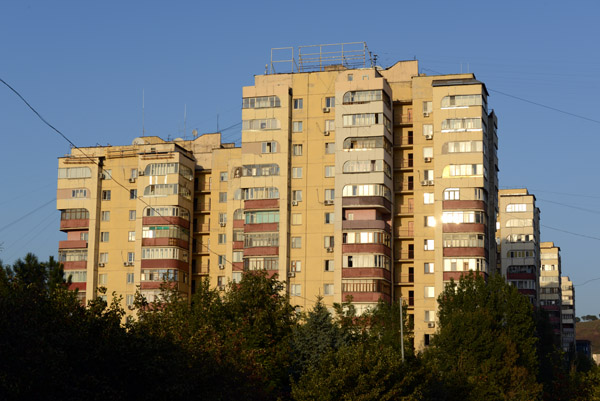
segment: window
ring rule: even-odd
[[[132,221],[136,220],[136,210],[129,210],[129,220]]]
[[[484,151],[484,146],[483,141],[457,141],[455,142],[449,142],[443,145],[442,150],[443,154],[450,153],[461,153],[480,152]]]
[[[325,120],[325,131],[335,131],[335,120]]]
[[[293,248],[298,249],[302,247],[302,238],[300,237],[291,237],[291,248]]]
[[[262,142],[262,153],[277,153],[277,147],[278,149],[277,142],[272,141],[274,142]]]
[[[444,200],[459,200],[460,198],[460,189],[458,188],[448,188],[444,190]]]
[[[218,264],[220,268],[225,265],[227,261],[225,255],[218,255]]]
[[[508,204],[506,207],[506,212],[526,212],[527,210],[527,205],[525,204]]]
[[[391,168],[389,164],[383,160],[349,160],[344,163],[343,168],[343,173],[355,173],[378,172],[384,172],[387,176],[391,178]]]
[[[150,217],[157,216],[168,216],[179,217],[189,222],[189,212],[185,209],[178,207],[173,206],[161,207],[156,207],[147,207],[144,211],[144,216]]]
[[[482,122],[481,118],[459,118],[457,119],[447,119],[442,121],[442,132],[470,131],[477,131],[482,129]]]
[[[227,201],[227,192],[219,192],[219,203],[226,203]]]
[[[236,262],[235,263],[239,262],[243,262],[243,251],[233,251],[232,256],[232,262]],[[237,238],[234,238],[234,242],[236,239]],[[243,241],[243,238],[242,239]]]
[[[422,127],[423,135],[428,138],[432,138],[433,136],[433,125],[431,124],[424,124]]]
[[[128,252],[127,257],[127,261],[130,263],[134,263],[135,259],[135,253],[133,252]]]
[[[278,223],[280,215],[279,216],[279,211],[247,211],[245,214],[245,224],[255,224],[274,223]]]
[[[217,287],[222,290],[225,288],[225,276],[218,276],[217,279]]]
[[[296,133],[304,131],[303,130],[303,122],[301,121],[293,121],[292,126],[292,132]]]
[[[434,204],[434,193],[424,193],[424,204]]]
[[[303,172],[302,167],[293,167],[292,170],[292,178],[293,178],[297,179],[302,178],[302,174]]]
[[[432,310],[426,310],[425,313],[425,321],[428,322],[435,322],[436,316],[436,311]]]
[[[426,162],[428,159],[432,159],[433,157],[433,147],[424,147],[423,150],[423,156]]]
[[[109,242],[109,232],[101,232],[100,238],[100,242]]]
[[[532,227],[533,225],[533,220],[531,219],[509,219],[506,223],[506,227]]]
[[[227,242],[226,239],[226,234],[218,234],[218,244],[225,244]]]
[[[292,193],[292,200],[295,201],[299,202],[302,201],[302,190],[293,190]]]
[[[126,297],[126,305],[129,307],[133,307],[134,305],[134,299],[135,299],[133,294],[127,294]]]
[[[244,165],[241,170],[242,170],[242,176],[246,177],[247,176],[270,176],[279,175],[279,168],[278,164],[260,164],[258,165]]]
[[[134,273],[127,273],[126,278],[126,283],[129,284],[133,284],[134,282]]]
[[[276,130],[280,129],[280,124],[279,120],[273,118],[271,119],[264,119],[242,120],[242,130],[258,131],[267,130]]]
[[[353,81],[353,74],[348,74],[347,76],[347,80],[349,81]]]
[[[333,295],[334,293],[334,285],[332,284],[324,284],[324,295]]]
[[[87,198],[87,189],[73,189],[71,195],[72,198]]]
[[[376,101],[383,101],[388,107],[391,107],[391,103],[390,98],[388,94],[381,90],[362,90],[360,91],[354,91],[346,92],[343,97],[343,103],[345,104],[366,103]]]
[[[349,231],[342,234],[342,239],[344,244],[382,244],[388,247],[390,246],[390,236],[387,232],[381,231]]]
[[[478,211],[444,211],[442,215],[442,222],[445,224],[452,223],[456,224],[467,223],[471,223],[486,224],[486,216],[484,212]]]
[[[244,248],[261,247],[274,247],[279,246],[279,233],[264,233],[260,232],[258,233],[245,233],[244,238]]]
[[[325,107],[330,108],[334,108],[335,106],[335,97],[326,97],[325,100]]]
[[[266,96],[262,97],[243,98],[243,106],[242,104],[243,109],[252,109],[267,108],[280,107],[280,99],[276,96]]]
[[[371,149],[380,148],[384,148],[385,151],[390,154],[392,153],[392,146],[390,141],[386,138],[382,136],[377,137],[352,137],[344,139],[343,147],[345,151],[353,151]]]
[[[179,194],[187,199],[191,199],[191,191],[187,188],[181,186],[181,192],[178,184],[152,184],[145,187],[144,192],[144,197],[159,197]]]
[[[425,216],[424,219],[424,226],[427,227],[435,227],[436,225],[436,221],[434,216]]]
[[[257,270],[279,270],[278,264],[279,260],[278,257],[250,257],[244,259],[244,269],[252,271]]]
[[[334,236],[325,236],[324,239],[324,247],[327,248],[333,248],[334,246]]]
[[[329,143],[325,143],[325,154],[334,154],[335,152],[335,143],[331,142],[327,142]]]
[[[83,241],[88,241],[89,239],[89,232],[81,232],[80,235],[80,240]]]
[[[334,213],[332,212],[326,212],[325,215],[325,224],[333,224],[334,222]]]
[[[103,190],[101,194],[102,200],[107,201],[111,200],[111,191],[109,190]]]
[[[302,223],[302,214],[300,213],[292,213],[291,217],[291,224],[294,225],[301,225]]]
[[[461,165],[449,165],[444,167],[443,173],[443,177],[468,176],[487,176],[487,175],[484,169],[483,164],[465,164]]]
[[[434,298],[435,294],[435,287],[431,286],[425,286],[424,289],[424,297],[427,298]]]
[[[349,114],[343,115],[343,127],[356,127],[376,125],[381,124],[385,124],[387,129],[391,129],[391,122],[388,124],[389,119],[382,113],[363,113],[359,114]]]
[[[135,241],[135,233],[136,235],[135,231],[129,231],[128,234],[128,241],[131,242]]]
[[[99,274],[98,279],[98,284],[101,285],[106,285],[107,283],[107,274]]]
[[[242,199],[246,200],[261,199],[279,199],[279,192],[278,188],[274,187],[253,187],[251,188],[244,188],[242,191]]]
[[[390,259],[388,256],[380,254],[355,254],[351,255],[345,254],[342,260],[344,268],[382,268],[390,271]]]
[[[333,189],[325,189],[324,195],[325,199],[325,201],[334,201],[335,195],[335,190]]]
[[[303,152],[302,153],[303,147],[303,145],[301,144],[293,144],[292,148],[293,152],[293,156],[301,156]]]
[[[423,101],[423,115],[425,116],[429,116],[429,115],[432,111],[432,101]]]
[[[301,272],[301,270],[302,262],[299,260],[292,260],[291,263],[290,270],[293,272]]]
[[[386,186],[382,184],[362,184],[358,185],[348,185],[344,186],[342,195],[343,197],[364,196],[382,196],[389,200],[391,199],[391,190]]]
[[[427,274],[433,274],[434,272],[434,263],[424,263],[424,273]]]
[[[432,239],[425,239],[424,242],[424,250],[429,251],[434,250],[434,240]]]
[[[130,194],[129,199],[132,200],[136,199],[137,197],[137,189],[130,189]]]
[[[101,214],[101,220],[104,221],[110,221],[110,211],[102,211]]]
[[[228,180],[228,173],[226,172],[220,172],[219,178],[220,176],[220,182],[227,182]]]
[[[132,179],[136,179],[138,176],[138,169],[136,168],[134,168],[130,170],[130,178]]]
[[[301,285],[299,284],[292,284],[291,287],[291,295],[294,296],[301,296]]]
[[[297,99],[293,99],[293,109],[298,110],[303,108],[303,99],[301,98],[295,98]]]
[[[330,178],[335,176],[335,166],[325,166],[325,176],[326,178]]]
[[[485,237],[483,234],[465,233],[454,233],[450,234],[443,234],[443,248],[466,248],[470,247],[477,248],[483,248],[485,245],[484,241]]]
[[[91,176],[91,169],[88,167],[73,167],[69,168],[58,168],[58,178],[61,179],[90,178]]]
[[[444,271],[483,271],[487,272],[487,263],[485,259],[479,258],[444,258]]]
[[[327,272],[333,272],[334,270],[334,260],[325,260],[324,266],[324,270]]]
[[[476,95],[458,95],[446,96],[442,98],[441,105],[442,108],[459,108],[479,105],[481,106],[485,104],[485,102],[481,94]]]
[[[232,282],[235,283],[240,283],[242,279],[242,272],[236,271],[234,272],[232,272]]]
[[[109,254],[106,252],[99,254],[99,263],[108,263],[109,259]]]
[[[424,175],[424,180],[429,181],[433,181],[434,179],[434,170],[430,169],[432,170],[425,170],[423,171]]]
[[[162,259],[168,259],[179,260],[187,263],[189,255],[187,251],[179,248],[173,247],[155,247],[151,248],[142,248],[141,260]]]

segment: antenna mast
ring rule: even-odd
[[[145,136],[145,92],[143,88],[142,105],[142,136]]]

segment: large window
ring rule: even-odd
[[[244,238],[244,248],[259,247],[274,247],[279,246],[279,233],[245,233]]]
[[[88,250],[62,250],[64,251],[59,251],[58,260],[60,262],[68,262],[87,261]]]
[[[481,248],[485,246],[484,236],[483,234],[465,233],[454,233],[450,234],[443,234],[443,248],[462,247],[474,247]]]
[[[254,270],[278,270],[279,266],[278,267],[279,258],[275,257],[251,257],[247,258],[244,258],[244,269],[253,271]]]
[[[149,197],[156,197],[163,196],[174,195],[178,194],[178,184],[157,184],[153,185],[146,186],[144,190],[144,196]]]
[[[389,119],[382,113],[363,113],[359,114],[353,114],[343,115],[343,127],[351,127],[368,126],[380,124],[384,124],[388,130],[391,130],[391,123]]]
[[[142,259],[171,259],[180,260],[186,262],[188,261],[188,252],[182,249],[174,247],[154,247],[150,248],[142,248]]]
[[[485,217],[485,213],[478,211],[444,211],[442,215],[442,222],[446,224],[447,223],[454,223],[458,224],[463,223],[480,223],[484,224],[486,221]]]
[[[343,173],[358,173],[375,172],[379,172],[383,171],[389,177],[391,177],[391,168],[389,164],[382,160],[352,160],[344,163],[343,168]]]
[[[383,268],[390,271],[390,259],[388,256],[379,254],[355,254],[351,255],[343,255],[343,268]]]
[[[390,295],[390,285],[386,282],[382,280],[368,279],[361,279],[357,280],[342,280],[342,292],[377,292],[386,294]]]
[[[86,282],[87,280],[87,271],[85,270],[68,270],[64,272],[63,276],[67,281],[70,277],[71,282],[73,283],[77,283]]]
[[[91,169],[88,167],[70,167],[68,168],[58,168],[58,178],[61,179],[91,178]]]
[[[476,95],[458,95],[446,96],[442,98],[441,105],[442,108],[454,108],[474,106],[481,106],[485,104],[485,103],[481,94]]]
[[[487,262],[482,258],[444,258],[444,271],[487,271]]]
[[[442,132],[465,131],[476,131],[482,129],[482,122],[481,118],[461,118],[457,119],[449,119],[443,120],[442,125]]]
[[[265,96],[263,97],[259,97],[243,98],[243,102],[242,107],[244,109],[252,109],[267,108],[280,107],[280,99],[276,96]]]
[[[484,150],[484,146],[483,141],[455,141],[451,142],[447,142],[443,148],[443,153],[462,153],[477,152],[481,152]]]
[[[392,147],[391,143],[387,138],[380,136],[376,137],[356,137],[346,138],[343,144],[344,150],[348,151],[363,150],[379,148],[384,148],[387,152],[391,154]]]
[[[144,238],[175,238],[187,241],[189,240],[189,231],[181,227],[177,226],[144,226],[142,236]]]
[[[145,175],[154,176],[161,176],[178,173],[185,178],[189,180],[193,180],[193,171],[189,168],[187,166],[181,165],[178,163],[153,163],[146,166],[145,171]]]
[[[72,220],[85,219],[89,219],[89,213],[87,209],[68,209],[66,210],[62,210],[61,213],[61,220]]]
[[[364,90],[360,91],[352,91],[344,93],[343,102],[344,104],[365,103],[376,101],[384,101],[388,108],[391,108],[391,103],[390,98],[388,94],[381,90]]]
[[[279,211],[247,211],[245,214],[245,224],[252,224],[273,223],[279,223]]]
[[[533,220],[531,219],[509,219],[506,223],[506,227],[532,227],[533,225]]]
[[[391,190],[386,186],[382,184],[364,184],[360,185],[348,185],[344,186],[343,191],[343,197],[364,196],[382,196],[389,200],[391,197]]]
[[[506,207],[506,212],[526,212],[527,210],[527,204],[523,204],[508,204]]]
[[[242,125],[242,130],[275,130],[280,129],[280,124],[279,120],[275,119],[254,119],[252,120],[243,120]]]
[[[259,165],[244,165],[242,168],[242,176],[270,176],[279,175],[280,170],[278,164],[261,164]]]
[[[381,231],[352,231],[348,232],[344,232],[342,238],[344,244],[382,244],[389,247],[390,245],[390,236],[387,232]]]
[[[485,170],[483,164],[463,164],[461,165],[451,165],[444,167],[443,176],[444,177],[479,176],[485,176]]]
[[[183,282],[187,282],[187,273],[181,273],[176,269],[143,269],[141,276],[141,281],[171,281],[178,282],[181,274]]]
[[[279,190],[275,187],[254,187],[252,188],[244,188],[242,191],[242,199],[246,200],[269,199],[279,199]]]
[[[161,216],[162,217],[179,217],[185,220],[189,221],[189,213],[187,210],[180,207],[170,206],[164,207],[149,207],[144,210],[144,216],[149,217]]]

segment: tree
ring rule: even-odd
[[[535,326],[530,302],[499,275],[493,275],[486,280],[480,275],[470,274],[461,278],[458,284],[452,281],[445,289],[438,299],[439,307],[439,330],[433,340],[433,346],[428,349],[426,357],[431,367],[439,371],[455,399],[467,400],[496,399],[531,400],[540,399],[541,387],[536,380],[537,370]]]

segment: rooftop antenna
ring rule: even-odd
[[[377,66],[377,60],[378,56],[379,55],[375,54],[373,56],[373,62],[375,69]]]
[[[142,105],[142,136],[145,136],[145,91],[143,88]]]
[[[192,132],[194,138],[197,138],[198,137],[198,133],[197,129],[194,129]]]

